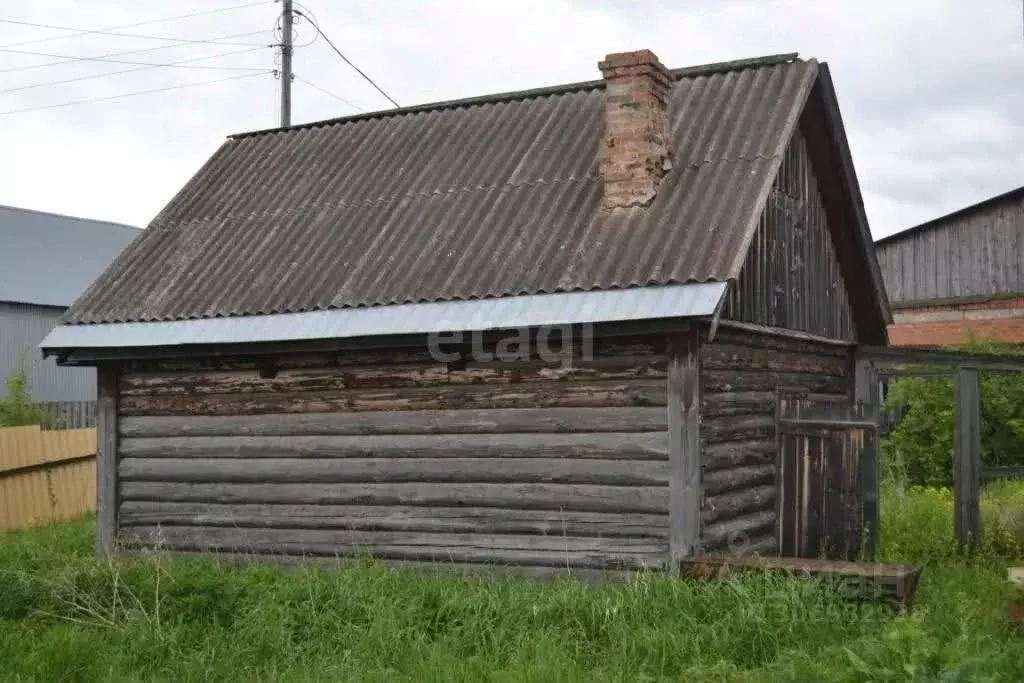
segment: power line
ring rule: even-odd
[[[5,19],[0,19],[0,23],[4,23],[61,30],[76,31],[81,34],[93,34],[135,39],[158,40],[183,44],[208,44],[212,41],[148,35],[108,31],[100,29],[87,31],[78,31],[72,27],[68,27]],[[256,46],[252,43],[243,43],[219,41],[215,44],[225,45],[248,46]],[[12,46],[3,46],[8,47],[19,46],[28,43],[19,43]],[[60,36],[62,38],[72,36]]]
[[[275,0],[261,0],[261,1],[201,11],[175,16],[149,20],[128,24],[110,26],[99,29],[79,29],[75,28],[50,26],[17,21],[0,19],[0,22],[18,24],[73,32],[66,35],[36,39],[1,45],[0,48],[16,47],[72,37],[80,35],[101,34],[110,31],[181,20],[196,17],[251,7],[270,3]]]
[[[295,80],[302,82],[311,87],[339,101],[360,112],[365,113],[366,110],[338,95],[325,89],[303,77],[296,75]]]
[[[131,64],[139,64],[135,62],[109,59],[115,57],[177,48],[181,45],[172,44],[159,46],[120,51],[93,56],[75,56],[40,52],[20,50],[0,47],[0,52],[5,52],[24,55],[56,58],[60,60],[38,64],[0,69],[0,73],[4,73],[31,70],[84,61],[92,61]],[[247,37],[265,33],[265,30],[223,36],[209,40],[209,44],[222,44],[220,41],[243,37]],[[269,44],[263,47],[270,47]]]
[[[24,113],[66,107],[82,104],[101,102],[114,100],[193,87],[205,86],[228,81],[250,78],[260,75],[268,75],[274,73],[268,70],[258,74],[243,74],[214,80],[182,84],[161,88],[139,91],[135,91],[106,97],[86,99],[43,106],[4,111],[0,112],[0,117],[19,113]]]
[[[396,107],[400,107],[400,105],[367,75],[347,58],[322,30],[316,22],[308,16],[299,10],[295,10],[294,13],[306,19],[312,25],[319,35],[323,38],[339,57],[369,83],[392,104]]]
[[[178,68],[216,70],[228,70],[266,73],[266,68],[223,66],[183,66],[194,62],[237,54],[254,52],[265,48],[259,47],[231,51],[214,55],[205,56],[165,63],[141,63],[144,65],[133,68],[54,81],[39,83],[0,90],[0,94],[4,94],[57,85],[61,85],[81,81],[109,77],[157,68],[173,67]]]

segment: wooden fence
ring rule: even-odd
[[[76,517],[95,510],[96,498],[96,429],[84,429],[43,430],[39,426],[0,428],[0,531],[20,529]]]
[[[48,425],[43,425],[43,428],[70,429],[92,428],[96,426],[95,418],[96,414],[96,401],[66,401],[60,402],[39,403],[35,405],[48,411],[53,417],[52,423]]]

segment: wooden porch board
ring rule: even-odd
[[[910,612],[923,568],[911,565],[889,564],[782,557],[716,555],[710,554],[682,560],[680,566],[682,575],[701,580],[712,580],[724,578],[735,572],[759,570],[766,571],[781,571],[795,576],[832,578],[844,582],[847,597],[854,601],[881,600],[894,605],[901,613]]]

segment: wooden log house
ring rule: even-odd
[[[644,50],[606,56],[601,80],[372,113],[231,137],[76,304],[42,345],[63,364],[99,367],[99,551],[160,547],[171,551],[328,558],[366,554],[392,561],[516,567],[526,572],[660,568],[704,553],[785,554],[783,521],[796,514],[808,529],[853,474],[820,452],[818,499],[787,495],[784,478],[805,480],[781,459],[780,395],[850,407],[864,392],[853,363],[856,344],[884,345],[890,316],[827,64],[785,55],[670,70]],[[863,507],[836,505],[844,535],[859,535]]]

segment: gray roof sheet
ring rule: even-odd
[[[64,307],[70,306],[141,231],[137,228],[120,224],[72,217],[0,205],[0,301]]]
[[[144,236],[120,257],[66,315],[67,323],[88,323],[172,320],[290,312],[723,280],[736,277],[778,163],[818,71],[817,63],[786,55],[675,71],[668,105],[675,163],[650,207],[602,212],[598,156],[603,127],[604,90],[601,81],[374,113],[286,129],[239,135],[228,140],[150,225]]]

